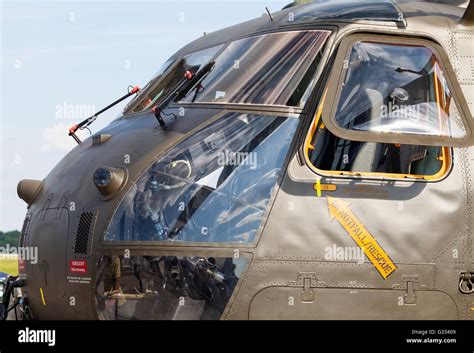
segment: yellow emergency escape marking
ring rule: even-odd
[[[365,254],[384,279],[385,279],[398,268],[396,266],[370,233],[350,209],[349,207],[350,203],[340,199],[327,196],[329,214],[331,222],[335,218],[349,234],[360,248],[364,251]]]
[[[44,296],[43,290],[40,286],[40,293],[43,305],[46,306],[46,304]]]
[[[313,185],[314,190],[316,191],[316,195],[319,197],[321,197],[322,193],[320,192],[325,191],[335,191],[337,190],[337,186],[334,184],[321,184],[320,180],[316,180],[318,181]]]

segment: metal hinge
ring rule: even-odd
[[[474,272],[462,272],[460,275],[459,289],[461,293],[466,294],[470,294],[474,293]]]
[[[46,214],[47,211],[50,206],[51,202],[54,197],[54,194],[49,194],[46,200],[42,209],[41,210],[40,217],[40,221],[44,221]]]
[[[401,289],[401,290],[405,289],[406,291],[403,298],[403,305],[416,305],[417,297],[415,291],[420,290],[425,286],[419,284],[418,280],[418,276],[414,275],[407,275],[402,277],[403,284],[396,284],[392,287],[395,289]]]
[[[302,287],[303,289],[301,293],[301,302],[314,302],[314,293],[312,288],[317,288],[326,287],[326,283],[318,280],[315,273],[311,272],[300,272],[296,281],[289,282],[289,287]]]

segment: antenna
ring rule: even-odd
[[[269,7],[265,7],[266,10],[269,16],[271,21],[272,21],[273,23],[274,19],[269,9],[267,8]]]

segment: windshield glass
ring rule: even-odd
[[[255,36],[231,42],[222,50],[223,44],[185,56],[175,64],[164,64],[164,69],[160,70],[152,82],[127,110],[126,114],[139,112],[158,104],[180,87],[187,71],[197,74],[201,69],[202,75],[179,99],[181,103],[228,103],[255,104],[303,107],[307,100],[315,83],[315,75],[321,60],[323,47],[331,31],[298,31],[277,33]],[[213,63],[204,70],[205,65],[211,62]]]
[[[183,75],[187,71],[197,72],[202,66],[210,61],[222,47],[222,45],[220,45],[185,56],[174,65],[172,59],[165,62],[152,80],[143,91],[143,92],[136,100],[137,103],[132,106],[126,113],[135,113],[149,108],[159,102],[160,98],[164,98],[184,79]],[[167,71],[168,71],[164,76],[162,75]]]
[[[298,122],[296,116],[292,118],[234,113],[228,113],[173,148],[155,163],[139,180],[124,198],[117,210],[106,232],[105,241],[158,241],[224,243],[251,243],[255,238],[262,221],[275,185],[279,176]]]
[[[308,31],[306,32],[288,32],[263,35],[238,40],[230,43],[215,60],[215,65],[210,73],[197,85],[189,93],[182,101],[188,103],[237,103],[294,106],[303,106],[307,98],[306,92],[313,86],[313,78],[321,58],[322,47],[329,35],[329,31]]]
[[[288,18],[287,22],[298,23],[314,22],[316,20],[328,19],[349,20],[389,21],[400,22],[403,20],[403,15],[389,0],[367,1],[354,0],[346,1],[318,1],[295,9],[293,16]]]

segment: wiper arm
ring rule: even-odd
[[[173,102],[177,102],[186,96],[194,87],[199,85],[206,75],[213,69],[215,65],[215,61],[211,61],[198,70],[195,74],[189,70],[183,74],[183,80],[177,85],[176,89],[163,100],[159,105],[155,105],[151,110],[153,112],[161,127],[166,127],[163,119],[161,116],[162,112],[169,104]]]
[[[213,69],[215,65],[215,61],[211,61],[204,66],[194,74],[187,71],[185,75],[191,74],[190,78],[180,89],[176,91],[173,101],[176,102],[180,100],[186,96],[192,88],[200,83],[209,72]]]
[[[129,86],[129,90],[128,93],[113,102],[90,117],[84,120],[79,123],[72,126],[69,130],[68,135],[74,138],[75,141],[79,144],[81,144],[81,140],[76,135],[77,130],[89,129],[87,127],[96,120],[99,115],[121,102],[132,95],[138,93],[141,89],[137,86]]]
[[[394,70],[399,73],[407,72],[419,75],[421,76],[427,74],[427,70],[424,68],[418,71],[408,68],[402,67],[398,67]]]

